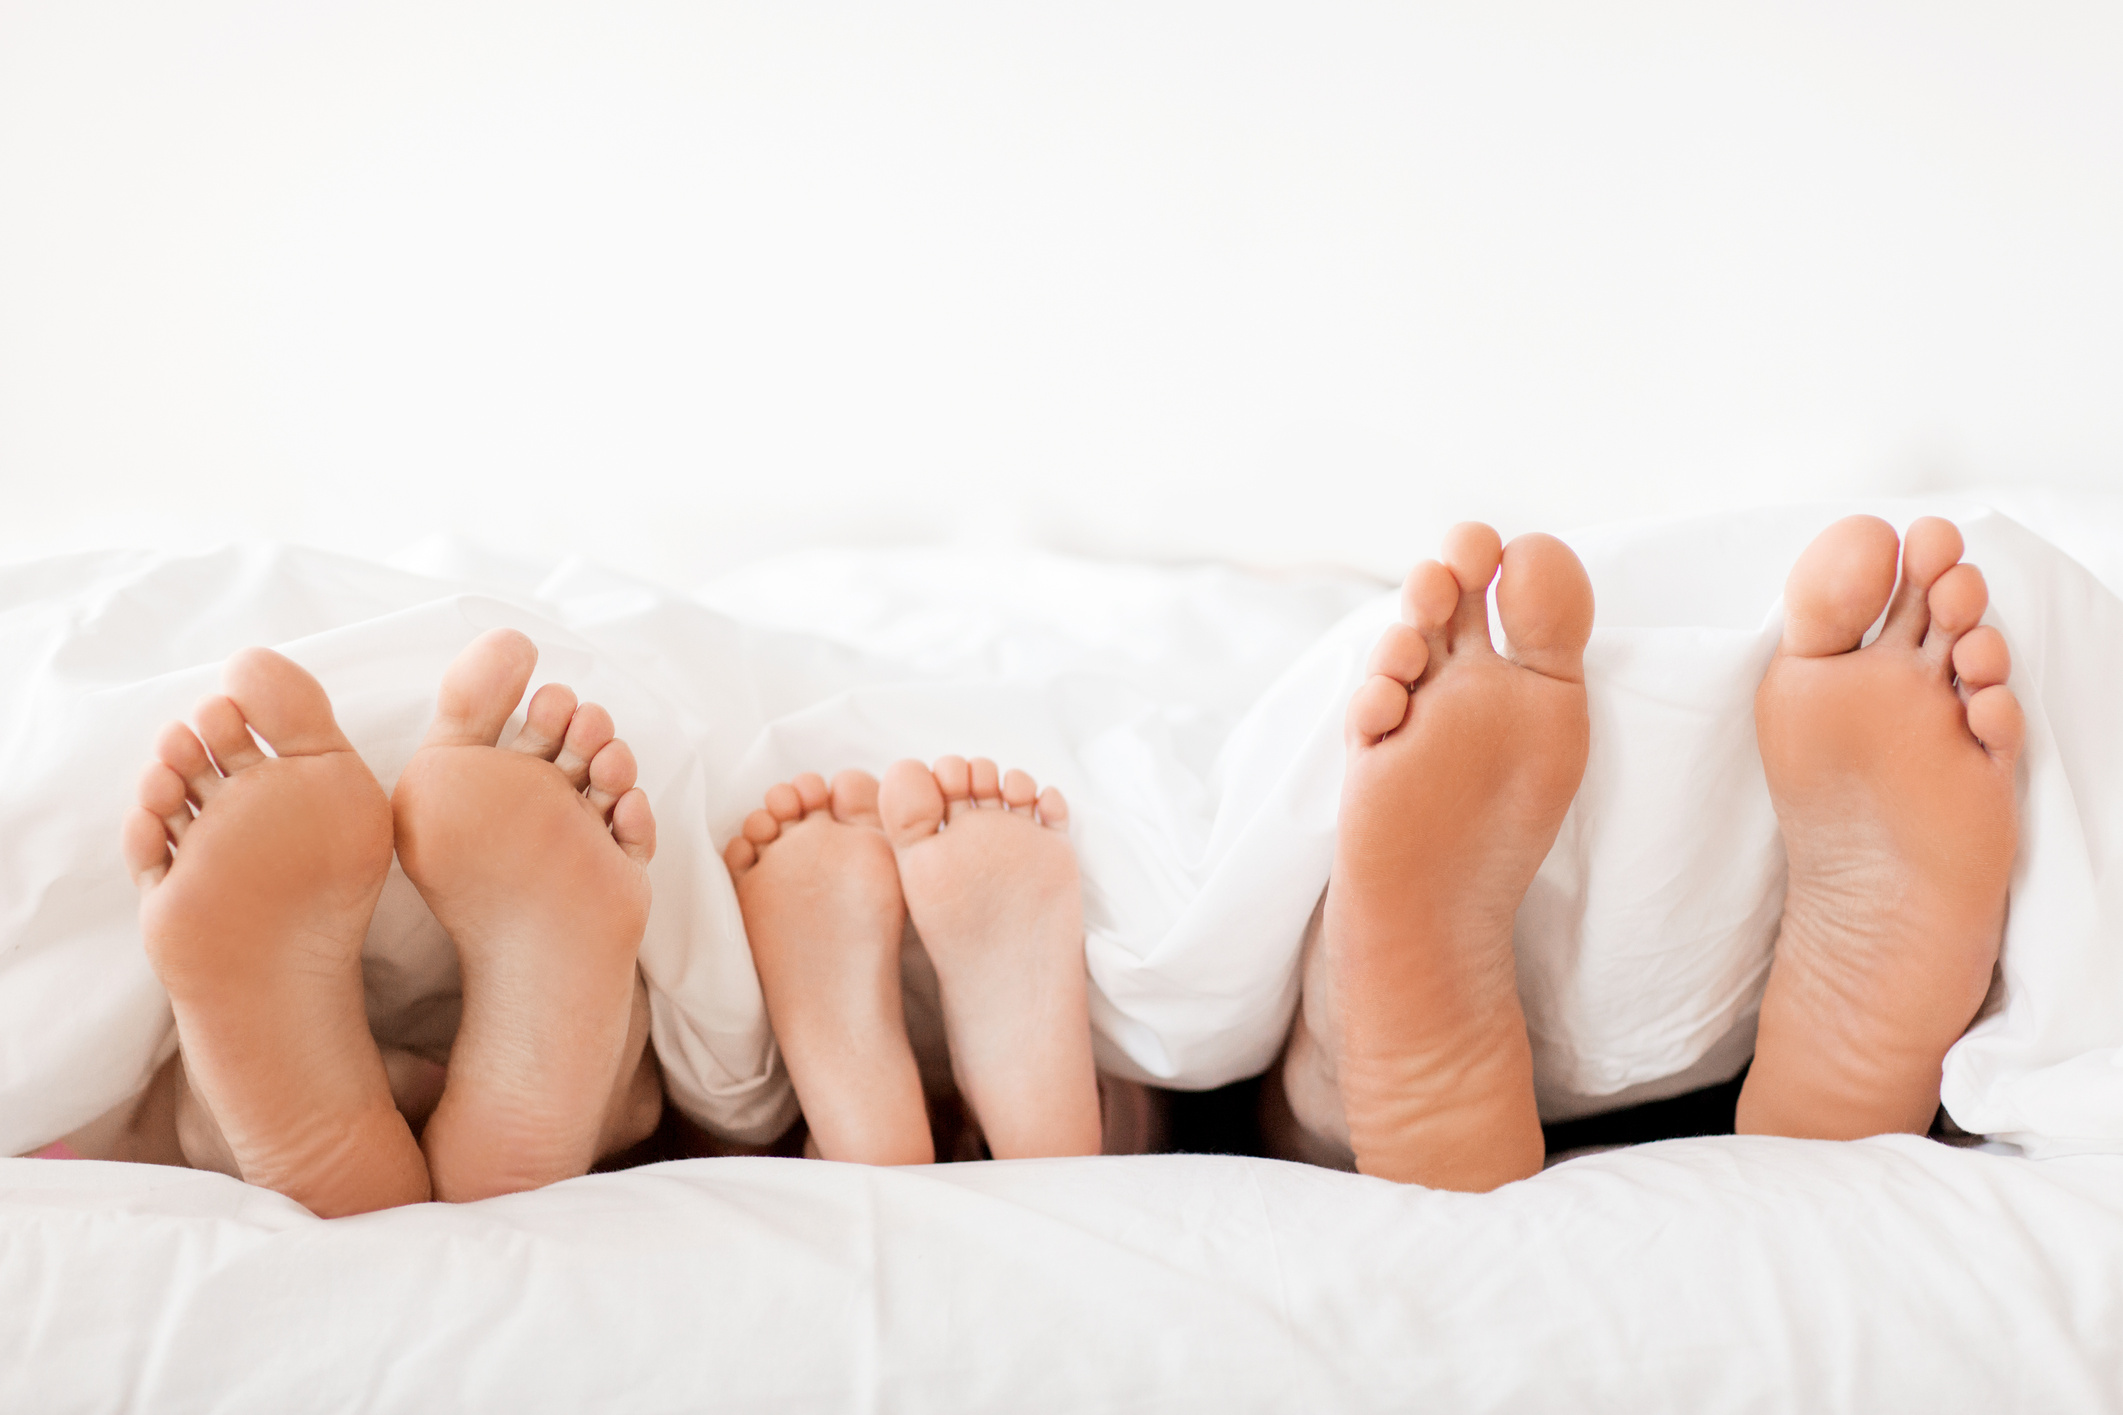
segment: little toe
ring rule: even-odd
[[[160,882],[170,866],[171,858],[164,822],[149,807],[137,806],[127,811],[121,829],[121,853],[135,885],[144,890]]]
[[[1430,654],[1429,645],[1419,630],[1406,623],[1397,623],[1386,627],[1367,661],[1367,674],[1384,676],[1411,688],[1421,677],[1429,661]]]
[[[1994,757],[2009,764],[2016,758],[2024,743],[2025,727],[2023,711],[2009,688],[2000,684],[1983,688],[1968,699],[1966,711],[1970,731]]]
[[[756,864],[759,857],[758,849],[751,841],[740,834],[730,840],[724,851],[724,858],[726,866],[733,878],[740,878]]]
[[[216,766],[224,777],[235,775],[266,760],[235,703],[224,696],[214,696],[201,701],[194,710],[193,719],[197,735],[212,756]]]
[[[961,757],[951,755],[938,759],[933,765],[932,773],[946,803],[946,822],[953,820],[968,810],[973,809],[971,764]]]
[[[613,806],[611,820],[614,839],[629,857],[644,865],[652,861],[656,846],[656,826],[646,793],[637,786],[625,791]]]
[[[1031,810],[1036,806],[1038,791],[1035,779],[1022,770],[1013,769],[1003,775],[1001,783],[1001,793],[1005,806],[1011,810],[1024,811]]]
[[[882,824],[878,807],[879,781],[866,772],[850,769],[838,773],[831,783],[830,792],[831,813],[835,819],[843,823],[879,828]]]
[[[615,735],[615,728],[609,712],[596,703],[584,703],[577,708],[570,722],[555,764],[578,791],[587,785],[590,762]]]
[[[531,755],[550,762],[554,760],[560,749],[577,708],[577,697],[569,687],[556,683],[547,683],[535,693],[526,709],[524,725],[508,745],[508,750]]]
[[[1352,744],[1373,745],[1400,727],[1406,718],[1411,700],[1410,690],[1406,684],[1393,677],[1375,674],[1366,678],[1353,695],[1345,717],[1345,736]]]
[[[538,649],[530,638],[517,630],[503,628],[487,631],[461,651],[444,671],[438,694],[436,713],[423,745],[493,745],[522,697],[538,659]]]
[[[165,726],[157,738],[155,754],[159,761],[173,770],[183,781],[192,802],[203,807],[220,789],[223,779],[215,769],[205,748],[191,729],[183,723],[174,722]]]
[[[1502,558],[1502,542],[1494,528],[1479,522],[1463,522],[1453,527],[1445,536],[1442,556],[1461,592],[1451,624],[1454,648],[1487,646],[1489,642],[1487,590],[1495,578]]]
[[[142,774],[138,788],[138,804],[161,821],[170,841],[181,845],[184,834],[192,820],[186,783],[178,773],[165,763],[158,761],[149,764]]]
[[[2011,661],[2009,648],[2001,632],[1992,626],[1978,626],[1960,637],[1953,645],[1951,657],[1954,672],[1964,691],[1971,695],[1986,688],[2006,682],[2010,675]]]
[[[936,834],[944,821],[946,810],[945,792],[939,778],[942,761],[935,772],[912,759],[902,759],[887,768],[879,788],[877,805],[882,826],[894,847],[904,847]]]
[[[1959,560],[1963,549],[1962,536],[1952,522],[1936,517],[1923,517],[1912,523],[1902,539],[1901,577],[1882,629],[1882,637],[1913,645],[1922,641],[1930,623],[1929,595],[1938,580]]]
[[[1576,683],[1583,681],[1583,651],[1589,639],[1594,616],[1594,600],[1589,578],[1577,556],[1564,542],[1540,532],[1517,536],[1504,551],[1497,587],[1498,614],[1515,661],[1546,676]]]
[[[1862,515],[1844,518],[1822,531],[1801,555],[1788,576],[1785,594],[1785,623],[1780,651],[1797,656],[1822,657],[1853,651],[1886,605],[1894,587],[1899,543],[1892,526],[1880,518]]]
[[[599,817],[609,819],[619,799],[634,789],[638,771],[636,760],[624,741],[616,738],[599,751],[590,764],[586,799]],[[793,788],[781,787],[777,790],[787,790],[794,796]],[[769,810],[774,810],[771,791]],[[801,817],[801,804],[799,800],[797,817]]]
[[[969,761],[970,792],[974,805],[978,808],[1000,809],[1003,805],[1000,770],[994,760],[983,758],[974,758]]]
[[[1068,806],[1064,796],[1058,789],[1050,786],[1038,796],[1037,815],[1043,825],[1059,831],[1066,831],[1069,818]]]

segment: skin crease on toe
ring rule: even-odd
[[[1589,731],[1581,660],[1593,616],[1591,588],[1574,554],[1551,536],[1523,535],[1504,548],[1489,527],[1467,523],[1447,535],[1442,560],[1419,564],[1404,584],[1400,621],[1383,633],[1347,715],[1347,770],[1319,947],[1307,967],[1308,998],[1282,1076],[1299,1122],[1327,1144],[1348,1143],[1363,1172],[1439,1188],[1485,1190],[1538,1171],[1544,1153],[1533,1094],[1530,1049],[1518,1000],[1511,940],[1516,909],[1558,833],[1585,767]],[[1496,654],[1489,635],[1486,591],[1493,577],[1510,656]]]
[[[1926,1130],[1936,1114],[1944,1053],[1969,1025],[1987,992],[2001,942],[2017,834],[2014,774],[2025,731],[2019,706],[2007,686],[2010,652],[1997,629],[1977,626],[1989,599],[1979,569],[1961,562],[1962,539],[1952,523],[1929,517],[1912,524],[1899,549],[1893,527],[1873,517],[1851,517],[1828,528],[1798,559],[1786,590],[1786,634],[1755,699],[1759,746],[1789,859],[1787,899],[1762,1012],[1756,1058],[1739,1099],[1740,1131],[1828,1139]],[[1874,644],[1858,644],[1884,608],[1888,616]]]
[[[148,958],[170,994],[182,1053],[177,1139],[189,1164],[235,1172],[329,1217],[422,1201],[430,1195],[426,1165],[391,1097],[389,1078],[364,1016],[360,949],[392,856],[389,808],[381,789],[337,726],[323,689],[310,675],[277,653],[255,648],[235,655],[224,672],[225,693],[200,705],[197,734],[178,723],[164,730],[122,833],[123,854],[142,892],[141,927]],[[277,753],[267,758],[252,737],[254,729]]]

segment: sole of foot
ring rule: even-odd
[[[1530,1048],[1517,992],[1512,939],[1516,910],[1556,837],[1582,777],[1589,747],[1582,659],[1594,610],[1590,584],[1574,553],[1552,537],[1528,534],[1503,547],[1492,528],[1466,522],[1446,536],[1443,560],[1419,564],[1404,582],[1400,620],[1380,638],[1346,718],[1347,766],[1320,939],[1341,1037],[1334,1071],[1356,1165],[1364,1173],[1439,1188],[1480,1191],[1539,1172],[1544,1152],[1533,1093]],[[1510,654],[1495,651],[1488,626],[1487,592],[1492,579]]]
[[[1081,902],[1076,858],[1066,835],[1067,802],[1020,770],[1002,774],[991,760],[945,757],[930,767],[908,759],[893,764],[882,779],[878,807],[909,913],[938,977],[947,1040],[957,1085],[997,1159],[1098,1154],[1102,1143],[1099,1089],[1091,1050]]]
[[[894,854],[882,831],[876,778],[846,770],[830,784],[809,772],[772,788],[725,849],[774,1032],[818,1153],[824,1159],[879,1164],[927,1164],[935,1158],[921,1083],[904,1016],[899,966],[906,916]]]
[[[392,857],[390,810],[382,790],[338,726],[323,687],[301,667],[267,649],[248,649],[228,661],[223,692],[198,706],[195,729],[173,722],[162,733],[123,829],[123,855],[141,894],[141,925],[146,954],[172,999],[187,1085],[213,1119],[191,1129],[212,1138],[213,1155],[186,1153],[196,1166],[233,1169],[246,1181],[276,1190],[328,1218],[428,1199],[428,1175],[410,1131],[392,1103],[389,1079],[364,1014],[360,954]]]
[[[497,744],[536,667],[537,647],[516,630],[494,630],[470,644],[444,672],[433,725],[396,785],[391,801],[399,862],[458,949],[464,986],[463,1013],[441,1096],[422,1138],[438,1200],[465,1201],[528,1189],[583,1174],[612,1140],[609,1120],[616,1108],[635,1108],[641,1040],[630,1025],[638,987],[636,959],[648,916],[655,824],[630,751],[614,734],[610,715],[557,684],[543,686],[527,706],[523,727],[505,747]]]
[[[1980,571],[1961,561],[1963,539],[1951,522],[1929,517],[1913,523],[1899,549],[1893,527],[1874,517],[1851,517],[1824,530],[1796,563],[1786,587],[1786,631],[1756,698],[1757,740],[1790,863],[1787,897],[1762,1011],[1756,1057],[1738,1103],[1741,1132],[1842,1139],[1892,1132],[1923,1133],[1937,1114],[1943,1057],[1982,1006],[2001,944],[2016,840],[2015,767],[2025,734],[2022,711],[2008,687],[2010,653],[1997,629],[1978,625],[1989,599]],[[1887,617],[1874,643],[1859,645],[1884,610]]]

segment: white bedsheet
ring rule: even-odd
[[[115,859],[116,824],[155,727],[212,688],[220,658],[246,642],[275,643],[322,677],[355,741],[388,784],[418,739],[442,664],[484,626],[517,623],[547,647],[542,669],[608,704],[636,749],[661,826],[654,917],[642,956],[672,1098],[701,1123],[738,1139],[768,1139],[792,1116],[718,846],[777,779],[953,751],[996,756],[1066,790],[1083,869],[1095,1030],[1102,1065],[1140,1079],[1201,1088],[1260,1071],[1274,1056],[1294,1006],[1298,941],[1327,875],[1340,773],[1342,708],[1394,597],[1374,582],[1329,572],[1279,577],[959,552],[823,553],[761,565],[688,597],[581,564],[527,568],[441,545],[389,569],[296,550],[252,547],[193,556],[87,555],[0,570],[0,1010],[0,1154],[32,1150],[126,1099],[172,1043],[167,1006],[137,947],[134,900]],[[1544,1113],[1557,1119],[1730,1076],[1745,1059],[1781,897],[1782,854],[1752,741],[1751,694],[1777,635],[1780,583],[1805,540],[1847,507],[1800,507],[1574,533],[1600,606],[1587,666],[1595,731],[1584,788],[1519,917],[1519,967]],[[1872,507],[1902,522],[1927,509],[1955,515],[1989,578],[2029,719],[2023,831],[1998,1005],[1948,1057],[1944,1099],[1961,1126],[2045,1153],[2123,1147],[2123,603],[2079,565],[2007,518],[1964,503]],[[455,971],[446,940],[397,876],[369,938],[372,1017],[380,1036],[441,1056],[454,1021]],[[2070,527],[2083,546],[2123,546],[2083,516]]]
[[[586,1179],[471,1206],[432,1205],[324,1223],[277,1196],[211,1174],[51,1161],[0,1162],[0,1408],[12,1411],[831,1411],[980,1412],[1185,1411],[1722,1412],[2108,1412],[2123,1395],[2123,1158],[2007,1159],[1904,1138],[1843,1145],[1733,1138],[1676,1142],[1578,1159],[1488,1196],[1451,1195],[1269,1161],[1208,1157],[1022,1162],[889,1171],[802,1161],[699,1160]]]
[[[1266,1161],[1181,1156],[876,1171],[806,1162],[694,1160],[463,1207],[432,1205],[330,1223],[216,1174],[90,1163],[0,1159],[0,1410],[1525,1410],[2107,1411],[2123,1406],[2123,1156],[2123,1079],[2117,969],[2123,611],[2093,577],[2014,524],[1972,508],[1894,507],[1952,510],[1989,575],[2031,721],[2020,859],[1998,1006],[1948,1058],[1947,1101],[1961,1123],[2055,1158],[1981,1154],[1903,1138],[1842,1145],[1736,1139],[1687,1141],[1581,1158],[1488,1197],[1433,1193]],[[1139,1075],[1203,1086],[1262,1066],[1287,1023],[1297,936],[1325,877],[1339,767],[1339,707],[1390,600],[1377,584],[1331,573],[1283,578],[947,553],[816,556],[760,566],[685,598],[582,565],[528,568],[437,546],[391,569],[269,547],[188,557],[95,556],[0,569],[0,1153],[37,1146],[126,1097],[172,1040],[114,855],[114,826],[153,727],[210,688],[219,659],[242,642],[278,643],[325,678],[353,735],[387,781],[416,741],[442,661],[489,623],[522,624],[548,647],[544,668],[610,703],[637,747],[662,826],[657,918],[643,956],[657,995],[656,1041],[679,1104],[729,1135],[769,1134],[790,1106],[714,847],[775,778],[951,750],[999,754],[1061,784],[1075,800],[1102,1060]],[[1785,564],[1839,506],[1577,533],[1602,612],[1590,659],[1596,744],[1583,795],[1520,920],[1520,970],[1551,1116],[1713,1079],[1743,1056],[1781,867],[1745,719]],[[394,1040],[445,1047],[455,985],[447,948],[399,880],[371,937],[372,1020]],[[2052,524],[2088,562],[2123,570],[2123,528],[2084,515]]]

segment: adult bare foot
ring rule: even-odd
[[[535,668],[537,647],[515,630],[494,630],[467,646],[444,674],[430,731],[399,779],[391,801],[400,863],[459,950],[464,984],[464,1008],[443,1091],[422,1138],[437,1198],[458,1202],[527,1189],[585,1173],[602,1151],[643,1137],[613,1134],[614,1111],[637,1116],[646,1028],[630,1024],[639,1010],[636,958],[651,901],[647,867],[655,846],[654,822],[629,749],[614,737],[610,716],[558,684],[546,684],[530,702],[523,728],[505,749],[496,745]]]
[[[1316,1059],[1338,1086],[1348,1141],[1362,1172],[1438,1188],[1484,1190],[1538,1172],[1543,1156],[1526,1031],[1517,993],[1512,938],[1516,910],[1555,839],[1581,779],[1589,747],[1582,660],[1594,609],[1589,581],[1574,554],[1553,537],[1527,534],[1503,548],[1492,528],[1467,522],[1447,534],[1443,561],[1418,564],[1402,588],[1402,620],[1382,635],[1347,715],[1347,766],[1317,962],[1335,1003],[1326,1041],[1339,1055]],[[1511,656],[1499,656],[1491,644],[1485,594],[1493,577]],[[1301,1103],[1306,1089],[1285,1071],[1291,1101]]]
[[[726,848],[725,859],[734,880],[772,1025],[818,1152],[825,1159],[882,1164],[927,1164],[935,1159],[922,1088],[903,1015],[899,953],[907,915],[893,852],[882,833],[876,779],[859,771],[844,771],[830,785],[810,772],[771,789]]]
[[[2014,771],[2025,730],[2020,706],[2006,686],[2010,657],[2001,634],[1979,624],[1988,592],[1978,569],[1960,562],[1963,540],[1953,524],[1933,517],[1914,522],[1902,547],[1901,590],[1895,592],[1897,539],[1886,522],[1861,515],[1831,525],[1800,557],[1786,585],[1786,632],[1756,698],[1757,741],[1789,857],[1789,884],[1753,1062],[1739,1102],[1738,1130],[1824,1139],[1927,1130],[1937,1111],[1943,1058],[1983,1003],[2001,942],[2016,835]],[[1875,642],[1860,648],[1862,637],[1884,608],[1889,614]]]
[[[992,761],[945,757],[932,770],[913,760],[896,762],[883,778],[878,805],[912,922],[937,972],[953,1073],[996,1158],[1098,1154],[1102,1146],[1099,1090],[1091,1050],[1078,871],[1066,833],[1066,804],[1058,790],[1038,791],[1032,778],[1019,770],[1001,776]]]
[[[364,1015],[360,953],[391,859],[391,814],[382,790],[337,725],[324,690],[304,669],[266,649],[248,649],[229,660],[222,695],[200,704],[195,731],[175,722],[164,729],[122,831],[123,855],[142,896],[141,927],[147,955],[172,998],[187,1085],[214,1118],[184,1146],[190,1163],[234,1171],[329,1217],[424,1201],[430,1193],[426,1165],[392,1098],[389,1080]],[[253,732],[277,755],[261,753]]]

